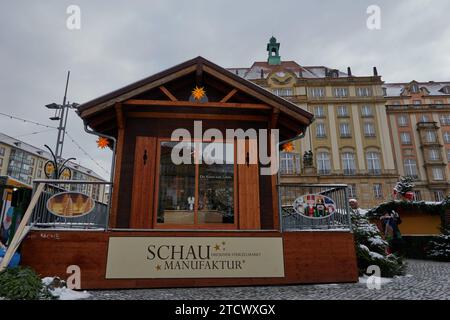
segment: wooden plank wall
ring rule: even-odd
[[[157,139],[154,137],[146,137],[138,136],[136,139],[134,165],[133,183],[130,222],[130,228],[139,229],[149,229],[153,227],[153,214],[156,164],[156,157]]]
[[[358,282],[358,273],[353,234],[348,232],[292,232],[280,233],[271,231],[263,232],[167,232],[122,232],[32,231],[24,241],[22,249],[23,264],[30,266],[42,276],[58,276],[65,280],[68,276],[66,272],[68,265],[78,265],[81,269],[81,289],[182,287],[262,285],[354,282]],[[284,250],[285,278],[238,278],[204,279],[141,279],[105,280],[108,242],[110,236],[186,237],[282,237]]]

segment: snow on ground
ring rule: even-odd
[[[385,278],[381,277],[371,276],[370,277],[365,275],[366,276],[359,277],[359,283],[362,284],[367,284],[367,283],[370,278],[370,283],[379,283],[382,285],[387,283],[392,282],[392,278]]]
[[[86,291],[81,292],[72,290],[65,287],[61,288],[55,288],[54,290],[50,290],[51,294],[56,297],[60,300],[77,300],[86,299],[92,296],[91,295],[91,294]]]
[[[49,288],[50,293],[55,297],[56,297],[60,300],[77,300],[86,299],[92,296],[91,295],[91,294],[86,291],[81,292],[79,291],[72,290],[64,286],[65,287],[59,288],[52,288],[54,289]],[[42,279],[42,283],[47,287],[54,281],[54,277],[46,277]]]

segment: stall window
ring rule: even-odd
[[[200,143],[184,142],[160,142],[159,173],[159,181],[157,223],[165,225],[185,225],[189,226],[218,224],[223,225],[233,226],[235,222],[235,174],[234,143],[209,142]],[[174,163],[173,154],[182,155],[183,159],[182,163]],[[200,150],[202,155],[202,161],[194,161],[194,157],[200,154]]]

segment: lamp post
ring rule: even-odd
[[[44,106],[49,109],[55,110],[55,115],[52,117],[50,117],[50,120],[57,121],[59,120],[58,132],[56,145],[55,152],[56,161],[60,161],[62,157],[62,153],[65,135],[65,131],[67,122],[68,114],[69,109],[78,107],[79,104],[75,103],[66,103],[66,99],[69,80],[70,75],[70,71],[68,71],[63,102],[62,104],[52,103]]]

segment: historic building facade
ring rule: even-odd
[[[391,83],[383,85],[386,99],[386,110],[388,115],[392,144],[399,175],[412,177],[415,181],[416,200],[440,201],[450,193],[450,174],[449,170],[450,160],[450,82],[421,82],[413,81],[409,83]]]
[[[44,170],[45,163],[52,158],[51,154],[47,151],[38,148],[0,132],[0,176],[6,176],[17,180],[31,187],[33,179],[47,179]],[[105,181],[98,174],[91,170],[75,163],[69,161],[66,166],[71,169],[72,175],[71,179],[75,180],[92,181]],[[98,185],[86,185],[83,191],[91,196],[96,200],[106,203],[107,199],[105,185],[100,184]]]
[[[371,207],[390,197],[394,186],[399,176],[395,166],[393,151],[390,140],[389,129],[381,78],[374,67],[372,75],[362,76],[354,76],[349,67],[346,72],[322,66],[304,66],[292,61],[282,61],[279,53],[280,45],[273,36],[267,45],[268,59],[264,62],[254,62],[250,68],[229,68],[230,71],[248,80],[253,82],[309,111],[315,115],[315,121],[306,132],[306,137],[295,144],[295,151],[281,154],[281,167],[282,181],[296,183],[348,183],[350,196],[358,199],[362,207]],[[304,153],[312,150],[312,162]]]

